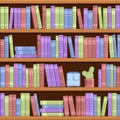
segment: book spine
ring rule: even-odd
[[[26,6],[26,29],[30,29],[31,27],[31,19],[30,16],[31,18],[30,14],[31,12],[30,11],[30,7],[28,6]]]
[[[1,87],[5,87],[5,67],[3,65],[0,70],[2,71],[0,71],[1,73],[0,77],[1,79]]]
[[[19,77],[18,68],[18,64],[15,63],[14,66],[14,87],[18,87],[19,86],[18,83],[18,75]]]
[[[114,49],[114,57],[117,58],[118,57],[117,52],[117,48],[116,41],[116,37],[117,36],[113,35],[113,39]]]
[[[78,58],[78,36],[75,36],[75,58]]]
[[[98,7],[98,15],[99,27],[101,30],[103,27],[103,23],[102,12],[101,7]]]
[[[13,39],[12,35],[9,35],[9,39],[10,49],[10,57],[13,58],[14,58],[14,54],[13,43]]]
[[[68,12],[68,25],[69,29],[72,29],[72,22],[73,24],[72,18],[73,14],[72,16],[72,9],[69,9]]]
[[[40,109],[40,112],[43,113],[63,113],[63,109],[57,109],[59,108],[55,109],[51,108],[52,109]]]
[[[116,86],[117,74],[116,69],[116,65],[113,66],[113,70],[114,74],[113,72],[114,76],[113,74],[114,78],[114,82],[113,80],[114,84],[113,86],[116,87],[117,85]]]
[[[64,38],[63,43],[63,49],[64,53],[63,51],[63,57],[66,58],[67,58],[68,54],[67,56],[67,46],[68,48],[67,41],[67,36],[64,36],[63,40]]]
[[[80,102],[81,98],[80,100],[81,96],[76,96],[76,116],[80,116],[81,114],[80,115],[81,111],[80,109],[81,105]]]
[[[28,87],[33,87],[33,68],[28,68],[28,81],[29,79],[28,83]]]
[[[9,116],[9,96],[5,96],[5,102],[4,100],[5,104],[5,116]]]
[[[89,116],[89,110],[90,106],[89,101],[89,93],[85,93],[85,97],[86,101],[85,100],[86,104],[85,102],[86,110],[86,116]]]
[[[50,11],[51,9],[51,29],[54,29],[55,27],[55,6],[52,5]]]
[[[47,58],[50,58],[51,50],[51,36],[48,36],[47,40],[47,44],[48,48],[47,49]]]
[[[46,27],[46,6],[44,4],[42,7],[42,24],[44,30]]]
[[[12,105],[13,107],[12,103],[13,105],[12,99],[12,95],[10,93],[9,98],[9,115],[12,116],[13,116],[13,108]]]
[[[12,29],[13,25],[13,18],[14,12],[14,8],[10,8],[10,14],[9,25],[9,29]]]
[[[108,93],[108,116],[112,116],[112,93]]]
[[[18,8],[14,8],[14,29],[17,29],[17,25],[18,27],[17,22],[17,18],[18,12]]]
[[[117,116],[117,93],[112,93],[112,116]]]
[[[18,64],[18,86],[21,87],[22,87],[22,76],[23,78],[22,73],[22,64]]]
[[[76,6],[73,6],[72,11],[72,24],[73,22],[72,26],[73,24],[72,28],[75,29],[76,29]]]
[[[112,10],[111,6],[108,6],[108,29],[111,29],[112,27]]]
[[[26,69],[26,65],[22,65],[22,87],[26,87],[26,72],[25,74]]]
[[[81,9],[79,7],[77,10],[77,15],[79,27],[81,29],[83,29],[83,22],[81,13]]]
[[[5,94],[3,93],[2,92],[0,98],[2,99],[0,100],[1,104],[0,107],[1,105],[1,115],[0,116],[4,116],[5,114],[4,110],[5,112],[5,105],[4,107],[5,103],[4,104],[5,100]]]
[[[104,57],[107,58],[108,58],[108,35],[104,35]]]
[[[4,58],[9,58],[9,40],[8,36],[5,36],[4,39]]]
[[[9,65],[5,65],[5,87],[10,87],[10,70]]]
[[[84,8],[83,10],[84,16],[84,29],[88,29],[88,18],[87,20],[88,14],[88,8]]]
[[[16,116],[16,94],[13,94],[12,97],[12,105],[13,111],[12,112],[12,116]]]
[[[45,40],[44,42],[45,37],[43,36],[41,36],[41,50],[40,48],[41,53],[39,54],[41,54],[41,58],[44,58],[45,57],[44,53],[45,55]]]
[[[106,87],[106,64],[102,64],[102,87]]]
[[[21,20],[20,23],[21,21],[20,28],[22,29],[26,29],[26,8],[21,8],[20,11],[21,9],[21,14],[20,18],[21,16]]]
[[[20,29],[20,28],[21,22],[20,24],[21,20],[20,19],[21,17],[20,12],[21,14],[20,8],[18,8],[17,19],[17,26],[18,24],[17,28]]]
[[[96,29],[98,28],[98,7],[99,6],[95,5],[93,7],[93,28]]]
[[[115,28],[118,29],[120,28],[120,17],[119,19],[120,13],[120,5],[116,5],[115,8],[115,18],[116,22],[115,20],[116,25]]]
[[[40,64],[39,67],[40,65],[40,82],[39,80],[40,85],[38,86],[43,87],[44,87],[44,64]]]
[[[4,18],[5,16],[4,20],[5,18],[5,27],[4,25],[5,29],[8,29],[9,22],[8,24],[9,20],[9,7],[7,6],[6,5],[4,9],[5,11],[4,15],[5,13]]]
[[[93,116],[93,93],[90,93],[89,98],[90,96],[90,107],[89,105],[90,109],[89,107],[90,112],[89,116]]]
[[[94,103],[93,108],[94,106],[93,111],[93,116],[97,116],[97,95],[94,94],[93,99],[93,105]]]
[[[107,64],[106,67],[106,86],[109,87],[110,87],[110,64]]]

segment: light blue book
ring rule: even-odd
[[[24,51],[20,50],[20,51],[17,50],[15,51],[17,55],[32,55],[30,54],[35,55],[36,53],[36,51]]]
[[[6,36],[4,38],[4,56],[5,58],[9,58],[9,38],[10,37]]]
[[[94,94],[93,99],[93,116],[97,116],[97,96],[98,95]]]
[[[72,24],[73,26],[72,22],[73,24],[72,19],[72,9],[69,9],[68,13],[69,11],[69,17],[68,15],[69,19],[68,17],[68,23],[69,29],[72,29]]]
[[[37,115],[40,116],[40,114],[38,102],[38,98],[36,92],[34,95],[35,103],[36,103]]]
[[[68,18],[69,14],[69,9],[64,9],[64,28],[67,29],[69,28],[69,20],[68,22],[69,16]]]
[[[74,58],[75,56],[73,46],[72,40],[71,36],[68,36],[68,45],[70,53],[71,58]]]
[[[102,38],[101,37],[99,42],[100,44],[100,49],[99,47],[100,52],[99,50],[100,58],[104,58],[104,39]]]
[[[109,87],[110,87],[110,64],[106,64],[106,86]]]
[[[56,41],[55,40],[51,40],[51,58],[55,58],[56,56]]]
[[[36,47],[34,46],[15,46],[15,51],[18,50],[18,51],[21,50],[25,50],[27,51],[32,50],[30,51],[34,50],[32,51],[36,50]]]
[[[114,87],[116,87],[116,65],[114,65],[113,68],[113,76],[114,74],[113,78],[114,76],[114,80],[113,83]]]
[[[31,20],[30,15],[30,7],[28,5],[26,8],[26,28],[29,29],[30,29],[31,25],[31,21],[29,20]]]
[[[19,79],[18,83],[19,87],[22,87],[22,64],[18,64],[18,81]]]
[[[62,105],[42,105],[42,108],[47,109],[60,109],[65,107]]]
[[[117,39],[118,49],[117,48],[118,51],[118,58],[120,58],[120,34],[117,35]]]
[[[116,39],[115,35],[113,35],[113,39],[114,49],[114,57],[117,58],[117,48],[116,43]]]
[[[117,94],[117,116],[120,116],[120,94]]]
[[[16,116],[20,116],[20,98],[17,98],[16,101]]]
[[[5,87],[5,67],[3,66],[2,65],[0,71],[1,75],[0,73],[1,82],[0,80],[1,84],[1,87]]]
[[[88,29],[92,29],[93,27],[93,11],[92,10],[88,10]]]

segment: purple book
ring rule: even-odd
[[[52,65],[54,66],[54,70],[56,82],[57,87],[60,87],[61,86],[60,82],[60,78],[58,69],[58,65],[56,64]]]
[[[112,27],[112,10],[111,6],[108,6],[108,29],[111,29]]]
[[[75,36],[75,58],[78,58],[78,36]]]
[[[9,29],[12,29],[13,24],[13,20],[14,8],[10,8],[10,16],[9,25]]]
[[[37,58],[37,55],[32,55],[34,54],[28,55],[20,55],[16,54],[15,57],[16,58]]]
[[[48,37],[46,35],[44,38],[44,49],[45,47],[44,54],[44,58],[47,58],[47,53],[48,55],[47,51],[48,47],[47,45],[48,41]]]
[[[22,78],[23,76],[22,81],[22,87],[26,87],[26,65],[22,65]]]
[[[54,24],[55,26],[54,22],[55,24],[55,6],[52,5],[50,11],[51,9],[51,29],[54,29],[55,28]]]
[[[17,22],[17,26],[18,24],[17,28],[20,29],[20,8],[18,8],[18,12],[17,19],[18,17]]]
[[[14,8],[14,29],[17,29],[18,27],[17,22],[18,22],[17,18],[18,10],[17,8]]]
[[[43,113],[63,113],[63,109],[57,108],[59,109],[40,109],[40,112]]]
[[[63,57],[66,58],[67,58],[67,36],[64,36],[63,40],[64,38],[63,43]]]
[[[58,54],[59,58],[63,58],[63,35],[59,35],[58,47],[58,51],[59,55]]]
[[[45,72],[47,80],[48,87],[52,87],[52,83],[50,73],[49,68],[49,64],[45,64]]]
[[[45,44],[44,40],[44,36],[41,36],[41,58],[44,58],[44,49],[45,51],[44,44]]]
[[[0,116],[4,116],[4,110],[5,112],[4,107],[4,101],[5,101],[4,97],[5,97],[4,93],[0,93],[0,101],[1,105],[0,106],[1,112]]]
[[[96,58],[99,58],[100,54],[99,56],[100,52],[99,54],[100,49],[99,51],[100,47],[99,44],[100,46],[99,42],[100,38],[99,36],[96,36]]]
[[[98,87],[101,87],[102,85],[102,73],[101,69],[98,69]]]
[[[83,12],[84,14],[84,29],[88,29],[88,8],[84,8]]]
[[[118,29],[120,28],[120,5],[116,5],[115,8],[115,15],[116,15],[115,19],[116,21],[115,20],[116,25],[115,28]]]
[[[14,87],[18,87],[18,64],[15,63],[14,66]]]
[[[48,36],[47,43],[47,58],[50,58],[51,50],[51,36]]]
[[[89,111],[89,116],[93,116],[93,93],[90,93],[89,95],[90,99],[89,103],[90,107],[89,105],[89,109],[90,113]]]
[[[108,116],[112,116],[112,93],[108,93]]]
[[[89,108],[90,108],[89,104],[89,100],[90,96],[89,98],[89,93],[85,93],[85,98],[86,102],[85,100],[86,104],[85,106],[86,108],[86,116],[89,116]]]
[[[53,64],[50,64],[49,67],[50,74],[53,87],[56,87],[57,85],[55,77],[54,69]]]

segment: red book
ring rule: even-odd
[[[26,29],[26,8],[20,8],[20,17],[21,15],[20,20],[20,28],[22,29]]]
[[[85,111],[86,113],[85,106],[85,96],[81,96],[81,100],[80,105],[81,103],[81,110],[80,108],[81,112],[81,116],[85,116]]]
[[[81,107],[80,100],[80,96],[76,96],[76,116],[80,116],[81,115],[80,112],[81,114],[80,105]]]
[[[28,81],[28,87],[34,87],[33,84],[33,68],[28,68],[28,79],[29,83]]]
[[[1,39],[0,42],[1,42],[0,45],[1,54],[1,58],[4,58],[4,39]]]
[[[46,29],[46,6],[44,4],[42,7],[42,23],[43,29]]]
[[[40,64],[40,87],[44,87],[44,64]]]
[[[10,83],[9,85],[10,81],[9,80],[10,76],[10,72],[9,74],[10,69],[9,71],[9,65],[5,65],[5,87],[10,87]]]
[[[106,33],[104,36],[104,54],[105,58],[108,58],[108,35]]]
[[[10,93],[9,98],[9,115],[12,116],[13,116],[13,111],[12,113],[13,109],[13,107],[12,103],[13,105],[12,99],[12,95]]]
[[[88,37],[88,50],[89,56],[87,57],[92,58],[92,38],[90,37]]]
[[[97,5],[93,5],[93,28],[96,29],[98,28],[98,6]]]
[[[119,87],[120,87],[120,67],[117,66],[116,69],[116,74],[117,72],[116,78],[117,78],[116,82],[116,86]]]
[[[61,87],[65,87],[65,80],[64,76],[63,67],[61,66],[59,66],[58,69],[60,77],[60,79]]]
[[[41,56],[40,57],[41,49],[41,35],[39,35],[41,34],[37,35],[37,57],[40,58]]]
[[[75,108],[73,98],[73,96],[68,96],[68,98],[70,109],[71,116],[75,116]]]
[[[88,45],[87,41],[87,37],[84,37],[84,58],[87,58],[88,54],[88,53],[87,49],[88,50],[87,46],[88,48],[87,43]]]
[[[68,96],[63,96],[64,109],[64,114],[65,116],[69,116],[69,105],[68,100]]]
[[[30,96],[31,105],[32,109],[33,116],[37,116],[37,112],[36,105],[35,101],[34,96]]]
[[[106,87],[106,64],[102,64],[102,87]]]
[[[95,58],[96,58],[96,37],[92,37],[92,57]]]
[[[81,29],[83,29],[83,22],[81,13],[81,9],[79,7],[77,10],[77,14],[79,27]]]
[[[33,5],[31,5],[31,10],[33,22],[34,28],[37,29],[38,28],[37,15],[35,10],[35,6]]]
[[[12,112],[12,116],[16,116],[16,94],[13,94],[12,97],[12,110],[13,108]]]

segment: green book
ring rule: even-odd
[[[64,113],[41,113],[41,116],[64,116]]]
[[[25,107],[25,116],[30,116],[30,93],[25,93],[25,104],[26,102]]]
[[[83,36],[78,36],[78,58],[83,58],[83,46],[84,48],[83,43]]]
[[[114,58],[114,46],[113,42],[113,38],[110,34],[109,39],[109,48],[110,54],[110,58]]]
[[[13,43],[13,39],[12,35],[9,35],[9,39],[10,49],[10,57],[13,58],[14,58],[14,54]]]
[[[4,8],[2,5],[0,8],[0,28],[3,29],[5,28],[4,24],[5,18],[4,20],[5,16],[4,18],[5,14],[4,16],[5,13]]]
[[[106,109],[107,107],[107,103],[108,97],[106,96],[104,96],[102,107],[102,111],[101,115],[104,116],[105,116]]]
[[[60,21],[59,23],[60,19],[59,21],[60,16],[59,13],[60,15],[59,7],[55,7],[55,29],[59,29],[59,25]]]
[[[76,29],[76,6],[73,6],[72,11],[73,14],[72,15],[73,27],[73,29]]]
[[[61,100],[41,100],[40,103],[40,105],[62,105],[63,103],[63,101]]]
[[[112,8],[112,29],[115,29],[115,8]]]
[[[40,14],[40,10],[38,5],[36,5],[35,8],[36,13],[37,17],[38,28],[40,28],[38,29],[42,28],[41,18]]]
[[[60,15],[59,26],[60,29],[64,29],[64,7],[59,7],[60,12],[59,13]]]
[[[58,58],[58,36],[56,36],[56,58]]]
[[[36,66],[37,68],[36,64],[33,64],[33,70],[34,82],[34,87],[38,86],[37,85],[37,70]]]
[[[9,19],[9,7],[6,6],[4,10],[5,14],[4,15],[5,19],[4,23],[5,22],[4,28],[7,29],[8,29]]]
[[[117,93],[112,93],[112,116],[117,116]]]
[[[99,24],[99,28],[102,29],[103,28],[103,24],[102,13],[101,7],[98,7],[98,16]]]
[[[114,83],[113,82],[114,78],[114,74],[113,70],[114,72],[113,65],[114,64],[110,64],[110,86],[113,87],[114,87]]]
[[[99,95],[97,98],[97,116],[101,116],[101,97]]]
[[[36,71],[37,76],[36,74],[37,79],[37,83],[36,87],[40,87],[40,72],[39,74],[40,70],[40,65],[38,64],[36,64],[36,67],[37,71],[36,69],[37,73]]]
[[[107,18],[108,14],[107,8],[103,8],[103,26],[104,24],[103,28],[106,29],[108,28],[107,24],[108,26],[108,16]]]
[[[14,87],[14,68],[10,66],[10,87]]]
[[[5,116],[9,116],[9,96],[6,95],[5,98]]]
[[[51,26],[50,21],[50,8],[46,8],[46,28],[49,29],[50,29],[50,24]]]
[[[28,87],[28,68],[26,68],[26,87]]]

